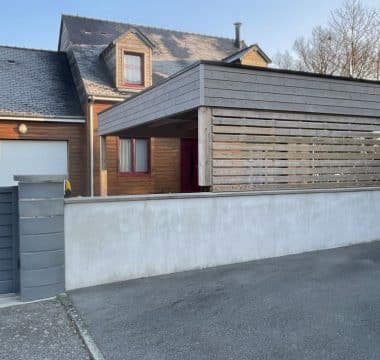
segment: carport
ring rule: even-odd
[[[247,66],[217,62],[201,61],[172,76],[162,83],[146,90],[100,114],[99,133],[103,138],[109,135],[118,136],[143,137],[191,137],[198,140],[198,185],[212,192],[264,190],[379,186],[380,177],[380,82]],[[107,166],[103,161],[103,173]]]

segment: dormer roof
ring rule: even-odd
[[[134,27],[129,30],[115,39],[112,43],[115,44],[131,33],[135,35],[144,43],[149,47],[152,49],[155,47],[154,43],[141,31],[138,28]]]
[[[221,60],[228,63],[233,63],[237,61],[242,59],[249,52],[253,50],[253,51],[257,51],[257,52],[269,65],[272,61],[271,60],[259,46],[258,44],[253,44],[240,50],[230,55],[223,59]]]

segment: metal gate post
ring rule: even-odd
[[[19,231],[20,241],[19,245],[20,253],[20,294],[22,302],[46,298],[54,296],[65,290],[64,227],[64,184],[65,176],[19,176],[13,178],[19,182]]]

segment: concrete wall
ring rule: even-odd
[[[19,210],[20,264],[20,296],[23,301],[37,300],[54,296],[65,290],[64,268],[64,221],[63,217],[64,209],[64,182],[65,176],[15,176],[15,180],[19,182]]]
[[[135,278],[219,265],[335,247],[380,239],[380,188],[364,189],[290,191],[245,193],[161,195],[99,198],[91,199],[70,199],[66,201],[65,212],[66,286],[67,290]]]

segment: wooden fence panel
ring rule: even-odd
[[[307,188],[380,186],[380,119],[350,116],[343,117],[339,116],[284,113],[225,109],[213,109],[212,142],[212,182],[214,191],[242,191],[260,189]]]

